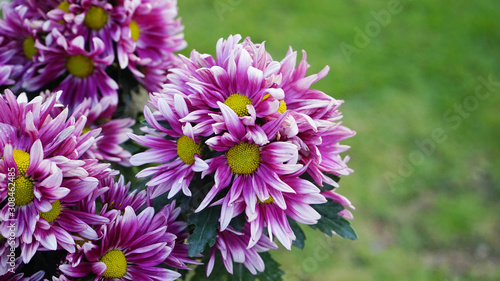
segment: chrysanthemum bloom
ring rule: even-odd
[[[60,265],[59,269],[68,277],[83,277],[92,273],[96,275],[96,280],[174,280],[180,277],[179,273],[165,268],[157,267],[167,259],[170,254],[175,243],[175,236],[167,231],[168,227],[166,217],[160,213],[155,215],[152,207],[147,208],[137,216],[131,207],[126,207],[124,213],[118,217],[107,226],[103,228],[103,236],[100,245],[96,245],[85,254],[87,261],[83,261],[74,267],[69,264]]]
[[[77,36],[83,36],[88,42],[94,37],[100,38],[103,42],[103,52],[98,56],[105,57],[110,56],[112,61],[114,58],[114,43],[120,39],[120,27],[122,23],[126,18],[125,10],[123,4],[129,1],[114,1],[113,4],[107,1],[91,0],[84,0],[78,1],[71,0],[67,1],[63,1],[56,7],[48,13],[49,22],[44,25],[44,29],[49,31],[49,28],[57,28],[63,34],[71,39]]]
[[[198,123],[207,117],[202,116],[199,111],[205,112],[207,110],[220,114],[219,102],[225,104],[232,108],[240,118],[244,120],[245,125],[254,125],[256,118],[262,118],[279,110],[280,102],[284,96],[284,90],[274,87],[280,78],[276,75],[279,69],[279,63],[275,61],[270,61],[263,44],[254,45],[248,38],[245,44],[239,43],[241,35],[230,36],[227,40],[220,39],[217,44],[217,59],[207,55],[202,55],[193,50],[189,59],[181,56],[183,64],[179,69],[173,69],[172,74],[168,76],[169,83],[165,85],[165,89],[175,89],[185,94],[197,110],[182,120]]]
[[[308,205],[312,203],[324,203],[326,200],[311,200],[303,194],[312,191],[307,189],[308,181],[283,181],[288,174],[292,179],[296,179],[300,173],[302,166],[297,164],[298,150],[297,146],[289,142],[275,141],[276,133],[286,118],[286,113],[276,120],[270,121],[257,130],[264,132],[264,136],[256,137],[254,132],[245,127],[242,121],[231,108],[223,104],[219,104],[228,131],[219,136],[215,136],[207,140],[206,144],[213,150],[225,153],[216,157],[210,163],[208,169],[203,172],[202,176],[216,172],[214,176],[215,184],[205,197],[196,211],[202,211],[224,188],[229,188],[227,195],[221,200],[222,208],[220,221],[222,230],[226,229],[232,218],[238,215],[243,210],[252,227],[250,247],[258,241],[264,227],[268,228],[270,235],[275,234],[285,247],[290,248],[291,242],[295,237],[288,224],[285,211],[289,208],[291,213],[307,210],[304,206],[310,209],[305,215],[313,215],[307,220],[308,224],[316,223],[320,216]],[[320,199],[319,191],[316,187],[315,191]],[[218,126],[217,122],[214,127]]]
[[[86,121],[84,116],[77,120],[68,117],[68,111],[64,110],[59,115],[52,117],[50,113],[56,103],[54,97],[42,103],[41,98],[37,98],[28,103],[25,95],[21,94],[17,100],[10,91],[6,90],[5,95],[0,98],[0,158],[0,197],[6,202],[8,195],[14,198],[16,222],[16,237],[19,237],[23,262],[27,263],[40,246],[51,251],[71,243],[71,225],[63,223],[70,221],[71,212],[61,212],[63,206],[75,204],[92,193],[97,188],[98,180],[95,175],[106,173],[107,166],[94,165],[96,160],[78,160],[94,142],[99,130],[82,133]],[[10,212],[8,204],[4,204],[0,212],[3,218],[9,217]],[[0,223],[0,232],[3,236],[8,235],[7,225]],[[35,228],[40,224],[44,226],[43,230]],[[93,218],[89,217],[81,221],[88,222]]]
[[[35,42],[39,40],[40,35],[42,32],[42,22],[39,16],[37,19],[31,18],[28,12],[28,7],[24,5],[17,5],[12,3],[2,5],[4,20],[0,19],[0,36],[2,37],[0,47],[0,65],[4,66],[9,65],[12,67],[8,77],[15,81],[14,90],[19,89],[23,81],[29,78],[32,72],[28,71],[33,65],[39,55],[38,49],[35,46]]]
[[[172,54],[185,48],[187,44],[184,40],[183,32],[183,27],[177,17],[177,0],[145,0],[143,1],[127,1],[124,3],[127,14],[129,15],[121,27],[121,37],[117,45],[117,52],[119,64],[122,69],[128,67],[140,83],[143,84],[148,91],[157,91],[161,90],[161,84],[165,82],[167,70],[174,67],[178,64],[178,59]]]
[[[39,61],[35,63],[34,67],[36,74],[33,78],[25,82],[23,86],[30,91],[35,91],[52,81],[59,78],[64,77],[64,80],[56,87],[55,91],[62,90],[61,102],[73,110],[86,98],[90,98],[93,104],[97,104],[100,99],[107,96],[111,98],[113,104],[118,104],[118,98],[117,91],[118,87],[117,83],[106,74],[104,69],[113,62],[113,58],[109,56],[101,58],[105,48],[102,40],[96,37],[92,38],[91,51],[86,51],[84,37],[79,36],[69,42],[57,29],[53,29],[52,34],[56,43],[46,46],[38,43],[34,44],[36,48],[41,51]]]
[[[112,119],[114,113],[116,109],[116,104],[114,104],[114,98],[110,97],[104,97],[96,104],[92,104],[92,100],[87,98],[76,108],[72,115],[76,118],[82,115],[87,117],[87,122],[84,131],[100,128],[101,130],[96,142],[86,152],[85,157],[102,161],[108,161],[117,163],[123,166],[130,166],[129,160],[131,156],[130,152],[122,148],[120,145],[129,139],[128,134],[134,132],[131,128],[135,123],[134,119],[128,118]]]
[[[250,230],[247,224],[241,233],[230,227],[223,231],[218,231],[215,245],[211,249],[210,259],[207,264],[206,270],[207,278],[211,273],[215,263],[215,255],[219,250],[225,267],[229,273],[233,274],[233,261],[237,263],[241,263],[254,275],[265,270],[265,265],[262,259],[258,253],[262,252],[266,252],[271,249],[277,250],[278,246],[267,237],[263,236],[251,247],[247,247],[250,236]]]
[[[202,135],[189,123],[183,123],[178,121],[189,113],[185,99],[179,93],[173,97],[173,104],[169,105],[166,99],[152,96],[151,106],[157,110],[154,115],[146,105],[144,111],[145,120],[153,127],[142,129],[150,135],[142,136],[130,135],[131,138],[140,144],[150,148],[146,151],[132,156],[130,162],[136,166],[148,163],[165,163],[158,166],[146,168],[136,175],[139,178],[153,175],[152,179],[147,183],[149,189],[148,193],[152,199],[157,197],[169,191],[168,197],[171,198],[181,190],[187,196],[191,196],[191,190],[189,190],[189,185],[195,173],[200,172],[208,168],[208,164],[203,160],[202,141]],[[168,122],[168,128],[160,124],[161,121]]]

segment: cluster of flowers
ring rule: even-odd
[[[62,90],[61,101],[73,109],[86,98],[90,98],[94,104],[104,97],[110,97],[115,105],[118,101],[118,90],[128,86],[123,84],[130,80],[126,73],[142,84],[149,91],[157,91],[165,81],[167,70],[176,65],[177,59],[173,53],[186,47],[182,32],[183,28],[177,18],[176,0],[125,0],[113,1],[89,0],[40,1],[30,0],[15,0],[2,6],[2,10],[5,20],[0,21],[0,72],[2,76],[0,85],[13,85],[13,90],[23,89],[33,92],[43,89]]]
[[[7,203],[7,193],[13,189],[13,200],[15,207],[15,220],[9,210],[10,204],[2,204],[0,231],[2,239],[0,246],[0,274],[12,273],[21,263],[27,264],[38,251],[61,251],[63,257],[61,262],[55,261],[61,274],[57,280],[66,280],[64,276],[81,277],[92,273],[105,278],[125,278],[129,280],[138,280],[145,275],[152,280],[173,280],[181,276],[177,272],[156,266],[162,264],[181,269],[186,269],[187,251],[184,241],[188,234],[184,232],[188,224],[176,220],[181,210],[175,207],[175,202],[165,206],[156,214],[152,206],[141,209],[147,202],[146,191],[130,191],[130,184],[125,184],[122,176],[117,180],[117,172],[88,153],[96,142],[101,129],[91,129],[85,126],[88,114],[81,114],[88,103],[81,104],[71,116],[66,108],[57,107],[57,95],[49,95],[45,100],[40,96],[29,102],[23,93],[16,98],[8,89],[0,100],[0,157],[0,197],[4,198],[3,203]],[[11,261],[6,253],[12,247],[21,249],[19,260]],[[15,221],[15,236],[10,236],[9,221]],[[14,171],[14,177],[7,179],[8,171]],[[9,244],[5,237],[15,242]]]
[[[305,51],[296,68],[297,53],[290,49],[285,58],[279,62],[273,60],[263,44],[253,44],[249,37],[241,43],[241,35],[218,40],[216,58],[193,51],[189,59],[181,55],[182,67],[172,69],[168,82],[160,93],[151,93],[149,104],[155,111],[144,107],[144,116],[149,126],[143,128],[144,136],[132,135],[132,139],[150,149],[132,156],[131,164],[162,163],[157,166],[145,168],[136,177],[152,177],[147,184],[149,198],[155,198],[168,192],[168,199],[181,192],[186,196],[199,197],[191,202],[196,206],[195,212],[201,212],[211,206],[221,206],[217,242],[227,269],[231,272],[231,254],[236,261],[243,262],[251,272],[264,271],[264,265],[256,253],[278,248],[272,241],[274,236],[289,251],[296,237],[287,219],[308,225],[315,225],[322,216],[310,205],[327,203],[327,198],[352,208],[348,200],[332,190],[320,190],[319,186],[338,187],[337,182],[324,174],[347,175],[353,172],[339,155],[350,147],[338,143],[354,135],[353,131],[341,125],[339,108],[342,102],[309,87],[326,75],[329,70],[327,66],[318,74],[306,76],[307,65]],[[245,219],[244,231],[236,239],[230,221],[243,214]],[[208,272],[213,264],[215,249],[212,249]],[[352,214],[344,209],[340,215],[351,219]],[[205,192],[199,188],[208,184],[210,188]],[[268,235],[263,234],[266,227]]]
[[[266,269],[262,253],[277,248],[274,237],[289,251],[296,238],[296,222],[317,227],[324,215],[352,219],[352,214],[345,207],[354,209],[349,200],[336,192],[338,177],[352,173],[341,154],[350,148],[339,143],[356,133],[342,125],[339,108],[343,102],[310,87],[328,74],[328,67],[313,75],[305,76],[308,68],[306,52],[297,63],[297,53],[291,49],[281,61],[274,61],[263,43],[257,44],[238,35],[218,40],[215,57],[193,51],[189,57],[173,54],[185,47],[175,0],[51,0],[47,1],[15,0],[2,6],[4,20],[0,20],[0,86],[6,89],[0,98],[0,280],[68,280],[75,278],[102,280],[174,280],[180,278],[182,270],[189,270],[188,264],[205,265],[205,275],[210,275],[221,260],[227,272],[233,273],[233,262],[242,264],[254,275]],[[150,93],[148,104],[144,107],[141,133],[131,130],[137,118],[116,118],[117,107],[131,102],[126,96],[138,84]],[[142,185],[131,186],[123,176],[138,171],[136,178],[144,178]],[[33,261],[48,260],[36,257],[51,252],[53,264],[33,265]],[[121,145],[128,140],[139,152],[134,155]],[[327,226],[320,229],[329,235],[344,229]],[[326,214],[316,206],[337,206]],[[30,100],[24,92],[40,94]],[[23,272],[30,272],[31,277],[24,277]],[[126,171],[122,174],[114,166]]]

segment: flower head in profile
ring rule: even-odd
[[[162,214],[155,214],[153,207],[148,207],[137,216],[131,206],[125,208],[124,213],[118,216],[108,225],[102,228],[102,239],[85,253],[85,259],[77,265],[63,264],[59,268],[67,277],[83,277],[89,274],[95,274],[97,280],[174,280],[180,277],[179,273],[165,268],[159,267],[170,255],[175,244],[175,235],[169,232],[166,217]]]
[[[167,70],[176,66],[179,62],[174,53],[185,48],[187,44],[184,40],[183,32],[183,27],[177,17],[177,0],[144,0],[142,1],[133,1],[125,2],[125,8],[128,15],[121,27],[121,37],[117,45],[117,52],[119,64],[122,69],[128,67],[138,81],[145,86],[146,90],[150,91],[160,91],[166,79]]]
[[[15,206],[14,214],[17,222],[15,236],[19,241],[23,262],[27,263],[38,249],[55,250],[61,248],[69,250],[74,243],[72,236],[86,231],[90,224],[104,222],[99,218],[75,213],[69,208],[94,192],[101,174],[105,176],[108,165],[96,165],[96,160],[82,160],[78,158],[94,143],[99,130],[95,130],[82,134],[85,122],[85,116],[77,119],[68,116],[68,110],[63,110],[59,115],[52,117],[50,113],[56,103],[55,95],[43,103],[40,96],[29,102],[23,93],[17,98],[7,89],[0,99],[0,199],[5,203],[8,196],[13,197]],[[12,214],[8,204],[1,204],[0,216],[3,221],[11,218]],[[5,238],[9,231],[6,224],[0,224],[0,232]],[[73,225],[77,217],[83,218],[78,226]]]
[[[74,109],[87,98],[91,99],[93,105],[97,104],[100,99],[104,97],[110,97],[113,104],[118,104],[117,83],[106,74],[105,68],[112,63],[113,58],[109,56],[102,58],[101,55],[105,51],[105,46],[102,40],[96,37],[92,37],[91,48],[90,52],[85,49],[85,41],[83,36],[79,36],[71,40],[67,40],[56,28],[52,32],[55,43],[51,45],[35,44],[35,47],[43,52],[43,58],[38,61],[33,68],[36,74],[33,78],[25,82],[23,86],[28,90],[35,91],[52,81],[58,78],[64,77],[61,83],[56,87],[55,91],[62,90],[61,102],[72,110]]]

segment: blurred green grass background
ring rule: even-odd
[[[181,53],[187,55],[193,49],[214,55],[216,40],[238,33],[244,37],[250,36],[254,42],[266,41],[266,48],[276,60],[282,60],[289,46],[299,51],[307,50],[310,75],[328,65],[332,68],[329,75],[313,86],[343,101],[344,125],[356,130],[358,135],[343,142],[353,147],[347,152],[351,157],[349,164],[356,172],[341,179],[339,192],[349,198],[356,207],[352,224],[359,236],[358,241],[330,238],[307,228],[306,249],[280,250],[273,254],[287,273],[285,280],[321,281],[332,280],[500,280],[500,203],[500,119],[497,114],[500,103],[500,89],[498,83],[490,83],[487,89],[477,77],[500,82],[499,50],[500,44],[500,2],[495,0],[475,1],[369,1],[365,0],[339,1],[316,0],[302,1],[183,0],[178,3],[189,47]],[[397,9],[377,32],[374,13],[383,13],[398,3]],[[363,33],[367,25],[371,34],[367,43],[356,37],[358,27]],[[358,48],[347,57],[340,46]],[[475,94],[478,87],[483,95],[481,100]]]

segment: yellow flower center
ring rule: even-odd
[[[82,135],[83,135],[87,133],[92,130],[90,127],[84,127],[82,130]]]
[[[29,166],[30,159],[30,155],[26,152],[21,150],[13,150],[13,157],[18,169],[19,176],[24,176],[26,173]]]
[[[64,1],[62,2],[56,7],[62,10],[67,13],[71,12],[69,10],[70,5],[68,1]]]
[[[256,171],[259,166],[261,161],[259,147],[258,145],[245,143],[240,143],[230,148],[226,155],[227,158],[227,162],[233,173],[238,174],[251,174]]]
[[[13,157],[17,167],[18,171],[18,177],[11,182],[14,186],[14,204],[20,206],[25,205],[33,201],[34,197],[34,193],[33,184],[31,180],[25,176],[26,173],[29,166],[30,156],[27,152],[19,150],[13,150]]]
[[[106,265],[107,269],[102,275],[102,277],[107,278],[119,278],[123,277],[126,273],[127,267],[127,261],[122,251],[114,249],[116,250],[111,250],[106,253],[99,261],[102,262]]]
[[[108,20],[108,15],[105,10],[101,7],[97,6],[92,6],[87,12],[84,19],[84,24],[91,29],[95,30],[99,30],[104,27]]]
[[[188,164],[189,165],[193,164],[195,161],[194,155],[196,154],[201,155],[201,142],[200,144],[196,144],[194,140],[184,135],[177,140],[177,153],[180,159],[184,161],[184,163]]]
[[[31,37],[27,37],[23,42],[23,49],[25,56],[31,60],[32,60],[33,56],[38,52],[38,49],[35,48],[35,42],[34,38],[30,36]]]
[[[129,27],[131,31],[131,36],[134,41],[137,41],[139,39],[140,33],[140,29],[136,21],[132,20],[129,26]]]
[[[14,180],[13,183],[15,184],[14,201],[16,206],[21,206],[26,205],[34,200],[34,193],[33,184],[31,180],[23,176],[20,176]]]
[[[278,109],[279,114],[280,113],[284,113],[287,109],[287,108],[286,104],[284,100],[282,100]],[[264,94],[263,100],[267,100],[265,99],[269,98],[270,94],[269,93],[265,95]]]
[[[73,76],[81,78],[85,78],[91,75],[94,71],[94,63],[91,58],[83,55],[76,55],[74,56],[69,56],[66,62],[66,67],[67,69]]]
[[[261,204],[268,204],[274,202],[274,198],[273,200],[272,196],[268,196],[270,197],[264,201],[262,201],[257,197],[258,202]]]
[[[225,104],[233,110],[239,117],[248,116],[249,114],[248,110],[246,106],[252,104],[251,100],[247,97],[245,95],[237,94],[233,94],[227,98],[224,103]]]
[[[57,200],[53,203],[52,204],[52,209],[49,211],[44,213],[40,212],[40,217],[44,218],[46,220],[50,223],[52,223],[59,215],[61,211],[61,205],[59,200]]]

